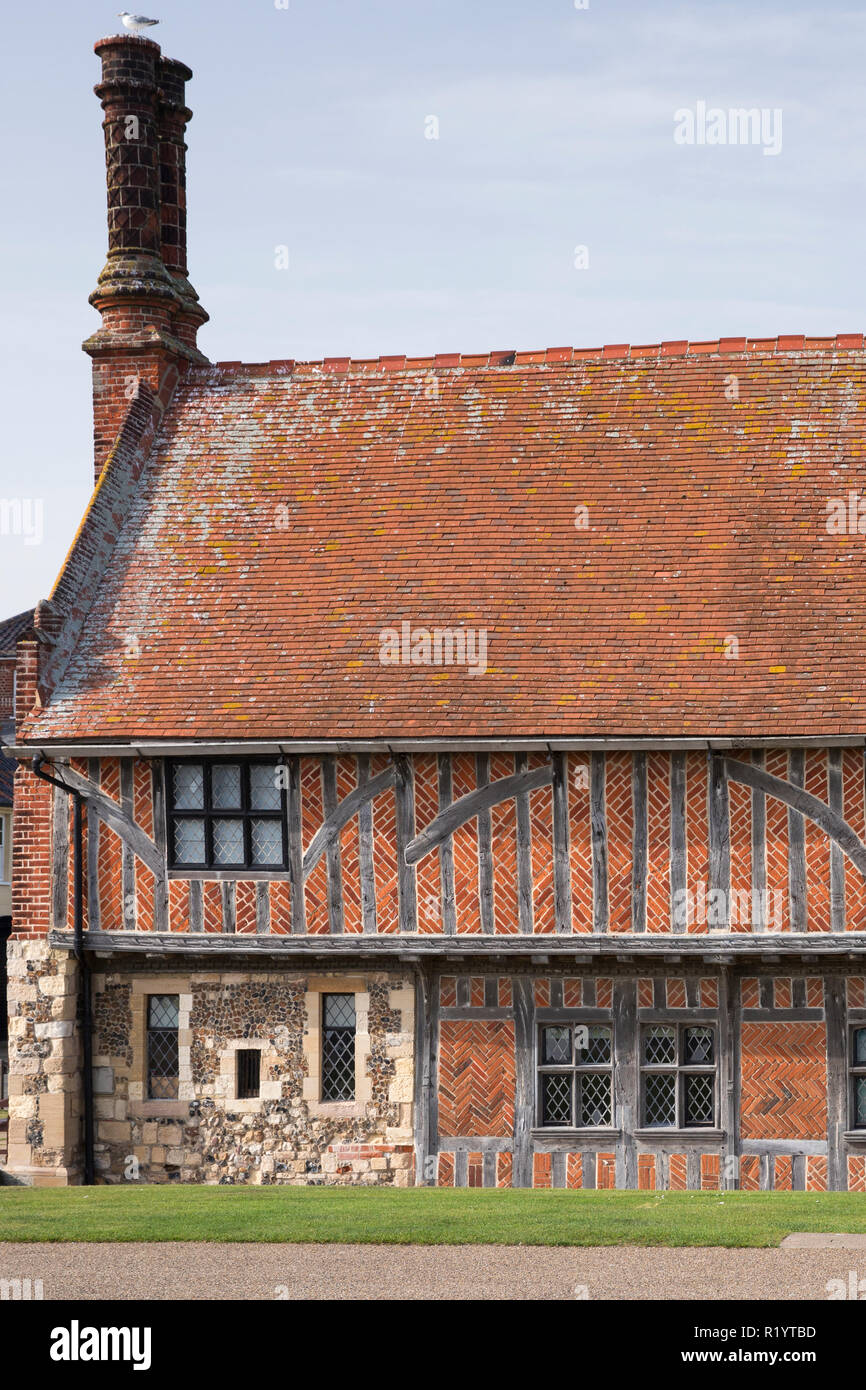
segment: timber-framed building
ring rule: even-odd
[[[13,937],[9,943],[10,1175],[27,1182],[433,1183],[456,1186],[862,1189],[866,1186],[866,809],[864,786],[866,566],[858,490],[866,435],[866,354],[862,334],[349,361],[210,364],[195,343],[206,316],[187,277],[185,217],[186,69],[147,39],[125,36],[99,42],[108,176],[109,256],[92,297],[102,326],[84,345],[93,362],[96,489],[53,592],[18,643]]]

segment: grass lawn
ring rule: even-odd
[[[592,1192],[549,1190],[408,1189],[404,1190],[302,1187],[185,1187],[161,1186],[42,1189],[0,1187],[0,1241],[217,1241],[436,1244],[746,1246],[773,1246],[793,1231],[866,1232],[866,1195],[844,1193]]]

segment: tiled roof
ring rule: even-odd
[[[34,611],[30,609],[0,622],[0,657],[14,655],[17,641],[31,626]]]
[[[866,489],[866,356],[862,335],[832,339],[705,343],[352,362],[235,364],[193,369],[177,390],[73,657],[49,705],[27,731],[32,739],[242,737],[779,736],[861,734],[866,726],[866,537],[827,532],[828,502]],[[380,663],[380,633],[406,622],[414,629],[486,629],[487,668]]]

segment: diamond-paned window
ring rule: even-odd
[[[283,860],[282,823],[274,819],[253,818],[251,822],[251,843],[253,864],[257,866],[279,865]]]
[[[283,768],[275,761],[227,760],[183,761],[169,763],[167,773],[170,861],[171,869],[282,870],[287,869],[287,832]]]
[[[191,818],[175,819],[173,827],[173,861],[178,865],[202,863],[205,857],[205,823],[203,819]]]
[[[566,1073],[544,1073],[541,1080],[542,1090],[542,1121],[543,1125],[562,1126],[570,1126],[572,1122],[572,1106],[573,1072]]]
[[[644,1065],[671,1065],[676,1063],[676,1028],[662,1026],[655,1026],[646,1029],[644,1035]]]
[[[175,995],[155,995],[148,998],[147,1037],[147,1067],[148,1097],[152,1099],[177,1099],[179,1084],[179,997]]]
[[[355,1097],[355,1055],[356,1025],[355,998],[353,994],[324,994],[322,1003],[322,1101],[352,1101]]]
[[[866,1129],[866,1027],[856,1027],[851,1029],[850,1053],[851,1057],[850,1070],[850,1128]]]
[[[218,865],[236,865],[244,863],[244,825],[242,819],[215,818],[213,822],[213,862]]]
[[[571,1028],[563,1026],[546,1027],[542,1030],[543,1046],[542,1053],[544,1064],[567,1064],[571,1062]]]
[[[606,1073],[582,1073],[578,1074],[578,1094],[577,1098],[578,1124],[582,1126],[598,1126],[611,1125],[611,1091],[610,1076]]]
[[[685,1049],[684,1062],[689,1065],[711,1064],[713,1060],[713,1048],[714,1034],[712,1029],[708,1027],[689,1027],[684,1030],[684,1039]]]
[[[279,811],[281,807],[281,783],[278,769],[275,765],[263,764],[251,764],[250,769],[250,801],[251,809],[257,811]]]
[[[613,1125],[612,1080],[612,1029],[606,1024],[582,1024],[577,1018],[566,1021],[543,1025],[540,1029],[538,1059],[538,1112],[540,1126],[567,1128],[608,1127]]]
[[[674,1126],[676,1122],[676,1076],[672,1073],[650,1074],[645,1079],[645,1123],[650,1126]]]
[[[226,810],[239,810],[241,806],[241,767],[236,764],[218,764],[213,765],[211,773],[212,804],[215,809]]]
[[[177,810],[202,810],[204,806],[204,770],[202,764],[184,764],[174,764],[172,781],[174,805]]]
[[[684,1104],[684,1119],[686,1125],[712,1126],[714,1118],[714,1076],[706,1073],[699,1074],[686,1074],[684,1078],[685,1091]]]
[[[642,1030],[641,1059],[642,1124],[651,1128],[713,1128],[716,1122],[716,1031],[712,1026],[677,1023],[645,1025]]]

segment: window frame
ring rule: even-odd
[[[660,1134],[681,1133],[698,1133],[717,1130],[719,1121],[719,1028],[713,1020],[654,1019],[640,1024],[638,1041],[639,1077],[639,1101],[640,1129]],[[673,1124],[665,1125],[650,1122],[647,1116],[646,1087],[647,1077],[662,1074],[675,1075],[674,1099],[675,1105],[675,1117]],[[686,1078],[692,1075],[711,1075],[713,1080],[712,1120],[698,1123],[686,1121],[685,1104]],[[672,1063],[645,1063],[645,1035],[654,1028],[673,1029],[676,1041],[676,1060]],[[711,1064],[690,1064],[683,1061],[686,1031],[700,1028],[707,1029],[713,1036],[713,1059]]]
[[[261,1064],[262,1048],[239,1047],[235,1051],[234,1058],[235,1080],[235,1100],[261,1100]],[[249,1076],[241,1074],[248,1068],[254,1075],[254,1090],[252,1086]],[[248,1059],[256,1058],[254,1066],[249,1060],[242,1062],[241,1058]]]
[[[585,1133],[603,1130],[612,1134],[617,1133],[614,1081],[615,1031],[612,1019],[587,1018],[581,1015],[572,1014],[564,1017],[546,1017],[538,1022],[536,1030],[535,1077],[535,1129],[546,1134],[565,1133]],[[606,1124],[580,1125],[576,1123],[578,1096],[578,1079],[581,1075],[607,1073],[610,1080],[610,1121]],[[544,1119],[544,1099],[542,1079],[545,1074],[561,1074],[567,1072],[571,1074],[571,1124],[547,1124]],[[610,1033],[610,1060],[608,1064],[594,1063],[578,1063],[574,1060],[577,1051],[574,1044],[574,1030],[581,1027],[604,1027]],[[570,1063],[544,1063],[544,1052],[543,1035],[545,1028],[569,1028],[572,1034]]]
[[[357,1069],[358,1010],[356,993],[349,990],[331,990],[320,992],[320,1027],[321,1033],[319,1053],[320,1063],[320,1102],[324,1104],[356,1104],[358,1090]],[[352,1033],[352,1096],[330,1096],[326,1094],[326,1071],[325,1056],[326,1032],[339,1032]],[[353,1003],[354,1023],[351,1029],[347,1027],[327,1027],[326,1022],[326,1004],[329,997],[344,998],[351,998]]]
[[[163,764],[167,863],[169,871],[180,876],[204,872],[232,877],[254,874],[262,876],[275,876],[289,872],[287,796],[286,787],[280,787],[280,810],[267,811],[254,809],[250,804],[250,769],[256,765],[278,768],[285,766],[279,756],[191,756],[167,759]],[[236,863],[215,862],[213,850],[213,825],[217,819],[240,819],[243,823],[244,861]],[[255,864],[252,859],[252,822],[255,818],[280,822],[282,859],[274,864]],[[212,768],[218,765],[241,767],[241,806],[237,808],[215,808],[213,804],[212,783]],[[175,854],[175,823],[179,820],[204,821],[205,858],[203,862],[179,861]],[[178,809],[175,805],[174,769],[181,766],[201,766],[203,774],[203,805],[199,808]]]
[[[848,1074],[849,1130],[860,1136],[866,1137],[866,1120],[862,1123],[857,1123],[856,1084],[858,1077],[866,1077],[866,1064],[856,1064],[855,1059],[856,1035],[858,1031],[866,1032],[866,1020],[849,1024],[848,1056]]]
[[[179,1023],[180,1007],[180,994],[153,991],[146,994],[145,1013],[145,1088],[146,1094],[144,1098],[147,1102],[175,1104],[180,1098],[180,1027]],[[151,1036],[157,1033],[173,1033],[175,1040],[174,1044],[177,1057],[177,1077],[167,1078],[176,1080],[176,1095],[153,1095],[152,1082]],[[176,1010],[178,1021],[174,1028],[154,1027],[151,1023],[151,1007],[153,999],[171,999],[176,1001]]]

